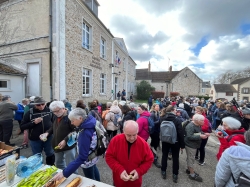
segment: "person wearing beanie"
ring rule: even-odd
[[[236,119],[232,117],[226,117],[222,119],[223,125],[223,130],[229,135],[224,137],[219,131],[216,134],[216,135],[219,139],[220,143],[221,144],[217,155],[217,159],[219,160],[223,152],[228,148],[234,145],[236,145],[235,141],[245,143],[244,132],[245,134],[245,129],[241,127],[241,122]]]

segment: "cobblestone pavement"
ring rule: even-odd
[[[195,181],[190,180],[185,172],[186,168],[186,157],[185,150],[180,156],[180,164],[178,184],[172,182],[172,162],[170,159],[168,162],[169,165],[167,169],[167,179],[163,180],[161,177],[161,173],[159,168],[156,168],[153,164],[148,173],[143,176],[143,187],[202,187],[214,187],[214,175],[217,162],[216,156],[219,146],[217,138],[212,134],[208,141],[206,148],[206,155],[205,162],[206,162],[204,166],[200,166],[197,161],[195,165],[195,171],[203,178],[203,182],[200,183]],[[112,185],[112,174],[110,169],[103,158],[101,158],[97,165],[101,176],[101,182],[103,182]],[[19,127],[17,122],[15,121],[13,131],[13,136],[10,142],[18,145],[22,145],[23,135],[16,135],[18,131]],[[21,150],[21,155],[27,157],[32,156],[31,147]],[[161,150],[158,150],[159,159],[161,157]],[[84,176],[81,169],[79,169],[79,174]]]

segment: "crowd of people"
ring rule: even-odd
[[[215,101],[195,98],[169,97],[162,99],[154,99],[150,96],[147,103],[137,105],[125,99],[111,101],[107,102],[105,107],[97,100],[91,101],[87,107],[83,100],[78,100],[74,109],[68,100],[47,102],[41,97],[32,96],[28,99],[24,99],[16,105],[11,100],[10,96],[4,96],[0,104],[0,141],[13,146],[10,142],[13,126],[13,110],[20,127],[19,134],[23,134],[23,142],[20,146],[24,149],[30,146],[33,154],[44,152],[46,156],[46,165],[54,165],[63,170],[53,178],[60,179],[64,177],[68,177],[73,173],[78,173],[78,167],[82,168],[85,177],[95,180],[100,181],[100,174],[96,164],[100,158],[94,154],[99,141],[96,129],[97,124],[105,128],[106,135],[109,141],[105,155],[106,162],[112,171],[114,185],[119,187],[126,186],[142,186],[142,177],[150,168],[152,164],[161,170],[161,178],[166,179],[168,160],[172,160],[172,180],[177,184],[179,171],[179,156],[185,149],[187,157],[187,167],[186,172],[191,180],[202,182],[202,177],[195,170],[194,164],[196,159],[201,167],[205,164],[205,148],[210,134],[215,133],[221,143],[217,154],[218,164],[216,171],[221,178],[216,177],[215,183],[217,187],[236,182],[242,172],[250,178],[248,169],[242,169],[236,163],[228,162],[229,158],[234,157],[235,160],[242,159],[249,165],[249,140],[250,110],[247,103],[243,103],[239,107],[238,103],[218,100]],[[173,143],[161,141],[163,135],[161,123],[170,122],[175,127],[172,136],[176,136]],[[161,146],[162,156],[160,160],[157,149]],[[237,154],[237,150],[244,150],[245,155]],[[231,164],[237,169],[230,172]],[[228,169],[228,176],[221,170]],[[125,89],[123,93],[118,98],[126,95]]]

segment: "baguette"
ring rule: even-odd
[[[81,178],[79,177],[77,177],[73,179],[66,187],[78,187],[78,186],[81,182]]]

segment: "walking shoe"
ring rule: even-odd
[[[165,171],[161,171],[161,175],[163,179],[166,179],[166,172]]]
[[[203,166],[205,164],[204,160],[203,162],[199,162],[199,165]]]
[[[190,174],[190,173],[189,169],[186,169],[186,174]],[[199,174],[195,172],[194,173],[199,176]]]
[[[178,177],[178,175],[173,174],[173,182],[176,183],[177,183]]]
[[[195,160],[199,160],[199,157],[197,156],[195,156]]]
[[[20,146],[20,149],[25,149],[29,147],[28,144],[24,144]]]
[[[193,180],[200,182],[204,181],[203,180],[200,176],[195,173],[195,176],[193,178],[190,174],[189,177],[192,181]]]
[[[157,168],[161,168],[161,166],[158,162],[156,158],[153,163]]]

